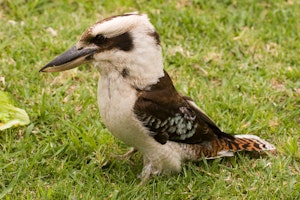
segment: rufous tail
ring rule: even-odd
[[[258,152],[269,151],[273,152],[276,150],[275,146],[257,136],[253,135],[234,135],[234,139],[224,138],[217,139],[211,142],[211,147],[212,147],[210,152],[208,152],[207,151],[208,155],[204,155],[207,159],[211,159],[219,157],[233,156],[234,151],[235,152],[242,151],[249,151]]]

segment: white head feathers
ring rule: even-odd
[[[105,37],[110,38],[122,34],[131,30],[137,27],[139,28],[143,28],[147,31],[155,31],[155,30],[153,26],[150,22],[148,16],[144,14],[141,15],[137,14],[126,14],[124,15],[116,16],[109,18],[106,19],[97,23],[93,26],[91,28],[91,34],[95,36],[96,35],[100,33],[104,35]]]

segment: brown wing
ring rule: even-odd
[[[169,75],[165,71],[165,76],[161,78],[157,84],[153,85],[146,90],[138,91],[138,98],[134,107],[134,111],[139,120],[150,130],[150,134],[159,142],[163,144],[169,140],[179,142],[192,144],[210,140],[220,137],[227,137],[232,138],[232,136],[222,132],[201,110],[196,108],[192,103],[192,100],[179,94],[174,87]]]

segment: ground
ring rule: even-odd
[[[77,1],[67,0],[55,2],[45,0],[29,1],[21,1],[5,0],[0,2],[0,89],[10,93],[15,105],[26,110],[32,120],[30,125],[0,132],[0,199],[178,199],[300,199],[300,155],[299,151],[300,139],[300,3],[295,0],[282,1],[278,0],[270,1],[204,1],[200,0],[162,1],[106,1]],[[225,131],[230,133],[255,134],[274,144],[278,149],[278,154],[261,157],[255,157],[242,153],[234,157],[184,164],[182,173],[170,176],[155,177],[142,187],[138,187],[139,180],[137,176],[142,170],[142,159],[140,154],[136,154],[131,161],[118,159],[110,155],[125,153],[129,148],[110,134],[101,121],[96,102],[96,93],[98,73],[93,67],[87,66],[61,73],[43,74],[38,72],[40,68],[57,55],[73,45],[85,29],[96,21],[110,16],[132,11],[137,11],[148,14],[161,37],[166,70],[170,73],[179,91],[193,98],[200,107]]]

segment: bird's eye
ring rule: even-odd
[[[94,37],[94,41],[93,41],[96,45],[100,45],[106,42],[107,39],[101,34],[99,34]]]

